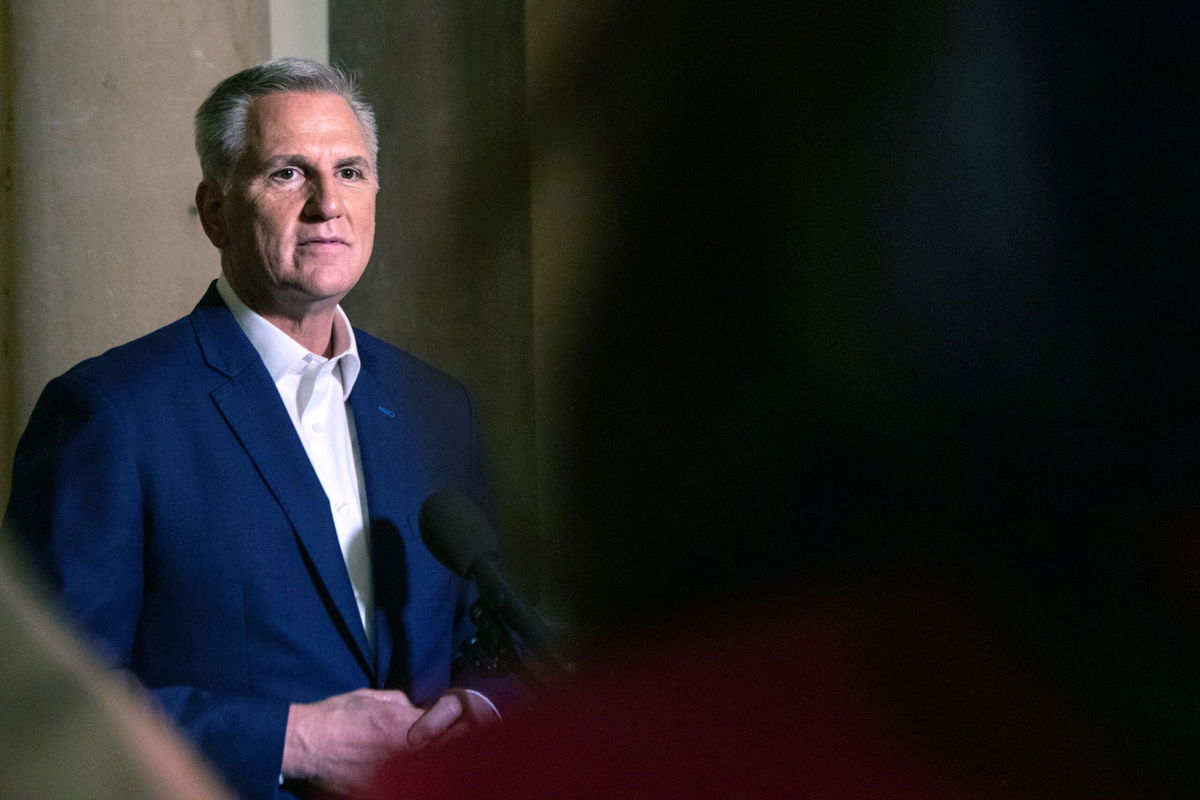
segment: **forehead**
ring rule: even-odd
[[[290,92],[265,95],[254,99],[249,106],[246,122],[246,140],[248,153],[263,157],[286,152],[306,152],[316,150],[336,150],[338,155],[355,155],[368,157],[366,140],[362,127],[350,106],[343,98],[335,94]]]

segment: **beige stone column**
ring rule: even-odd
[[[48,380],[76,363],[188,313],[219,268],[217,254],[201,233],[192,202],[199,171],[192,143],[191,116],[209,89],[224,76],[268,57],[267,0],[185,0],[168,4],[136,0],[7,0],[4,14],[6,50],[4,110],[10,123],[1,140],[6,177],[0,224],[8,223],[3,244],[3,371],[6,381],[0,393],[5,418],[0,446],[0,485],[6,502],[13,447],[40,390]]]
[[[13,368],[13,338],[10,326],[12,257],[11,248],[11,177],[12,173],[11,142],[12,112],[10,88],[12,75],[9,43],[10,29],[8,0],[0,0],[0,501],[6,502],[11,468],[11,460],[18,423],[14,420],[13,389],[15,376]]]
[[[540,530],[542,552],[551,556],[564,537],[570,536],[561,501],[574,478],[567,473],[565,443],[571,433],[563,406],[575,388],[571,385],[582,340],[594,329],[597,286],[602,284],[605,271],[602,255],[614,233],[610,228],[612,198],[605,195],[611,184],[601,139],[607,132],[576,113],[584,104],[576,99],[592,87],[575,85],[576,61],[591,51],[614,6],[603,0],[526,0],[528,110],[531,157],[531,236],[534,324],[533,337]],[[552,600],[564,594],[560,571],[549,562],[541,575],[543,591]]]

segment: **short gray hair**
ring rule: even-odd
[[[354,78],[346,71],[310,60],[297,58],[280,58],[245,69],[221,81],[200,106],[195,116],[195,142],[204,179],[214,183],[223,191],[227,191],[233,170],[246,149],[246,123],[249,107],[253,100],[264,95],[293,92],[335,94],[343,98],[354,112],[363,129],[373,168],[377,173],[378,133],[374,111],[363,97]]]

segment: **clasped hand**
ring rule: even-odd
[[[308,704],[293,704],[290,708],[283,755],[283,773],[284,777],[306,780],[326,791],[341,796],[361,796],[369,793],[375,774],[382,765],[400,753],[417,749],[434,741],[452,738],[470,729],[497,720],[493,708],[480,696],[464,690],[451,688],[427,709],[414,706],[403,691],[362,689]]]

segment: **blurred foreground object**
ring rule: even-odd
[[[133,689],[102,670],[77,641],[50,614],[25,579],[18,558],[6,537],[0,534],[0,663],[0,796],[18,798],[87,798],[91,800],[220,800],[231,797],[174,730]]]
[[[577,685],[500,729],[406,764],[426,797],[1122,797],[1192,797],[1200,795],[1200,548],[1196,547],[1200,480],[1200,277],[1197,61],[1200,9],[1181,3],[1093,7],[1086,16],[1041,3],[863,5],[768,2],[742,6],[697,2],[607,3],[565,55],[565,70],[535,98],[536,131],[575,157],[577,205],[596,210],[574,247],[597,268],[584,308],[569,387],[561,587],[586,642]]]

